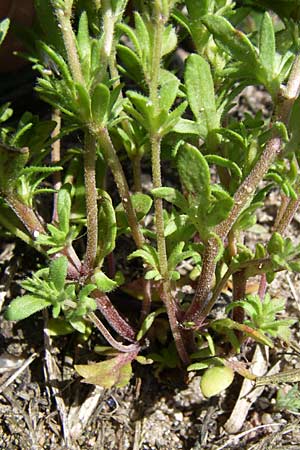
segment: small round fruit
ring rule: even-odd
[[[234,371],[229,367],[223,366],[221,367],[218,366],[207,369],[201,378],[200,387],[202,392],[205,397],[210,397],[218,394],[224,390],[232,383],[234,376]]]

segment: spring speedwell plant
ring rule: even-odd
[[[229,385],[234,376],[226,354],[238,353],[246,337],[272,347],[272,336],[287,340],[293,319],[277,320],[277,316],[284,308],[284,301],[270,298],[266,292],[268,285],[281,270],[300,271],[299,248],[284,234],[298,207],[300,197],[299,160],[300,83],[299,24],[286,14],[265,12],[263,5],[254,10],[251,5],[239,6],[230,0],[159,0],[129,3],[125,0],[82,1],[64,0],[36,0],[37,25],[30,34],[26,33],[27,55],[38,75],[36,89],[42,99],[53,107],[53,120],[45,121],[25,112],[15,130],[5,123],[12,113],[9,105],[2,105],[0,157],[1,226],[42,253],[48,263],[21,283],[25,294],[11,301],[5,313],[8,320],[22,320],[45,308],[53,314],[48,326],[54,335],[76,331],[88,337],[93,325],[111,347],[110,357],[95,364],[75,366],[86,382],[108,387],[125,385],[130,379],[132,361],[147,363],[153,361],[166,367],[189,366],[189,370],[208,370],[203,376],[202,389],[209,396],[217,392],[206,386],[208,379],[226,378],[225,384]],[[235,119],[231,110],[240,92],[250,85],[262,85],[272,98],[273,110],[271,118],[246,114],[242,120]],[[255,225],[257,213],[266,204],[272,191],[281,197],[271,237],[266,245],[258,238],[254,250],[245,244],[245,233]],[[215,319],[209,314],[230,279],[232,284],[232,301],[222,318]],[[122,315],[112,299],[113,290],[121,297],[135,281],[140,293],[131,288],[139,306],[133,310],[123,304]],[[120,244],[125,238],[135,245],[133,252],[123,248],[131,268],[134,261],[144,271],[141,278],[131,274],[124,263],[120,264]],[[66,135],[80,136],[81,146],[67,150],[59,149]],[[260,278],[257,295],[247,296],[247,281],[254,276]],[[178,181],[176,185],[165,184],[164,169],[168,166]],[[54,206],[51,219],[37,199],[42,198]],[[152,187],[147,192],[142,181],[146,170],[151,173]],[[183,48],[188,49],[187,57],[179,63]]]

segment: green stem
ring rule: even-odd
[[[155,22],[153,42],[153,49],[151,65],[151,76],[149,82],[149,87],[150,99],[154,107],[155,112],[157,113],[159,108],[158,88],[159,86],[159,76],[161,60],[161,55],[162,43],[164,28],[164,21],[161,13],[161,9],[158,0],[156,0],[154,8],[155,10]]]
[[[159,260],[160,273],[162,277],[162,297],[166,307],[171,330],[173,335],[177,350],[182,361],[186,366],[189,362],[189,358],[181,331],[179,327],[178,316],[178,307],[172,294],[169,273],[165,238],[164,233],[163,204],[163,200],[158,198],[154,200],[156,233],[157,239],[157,248]],[[160,111],[159,104],[159,78],[162,48],[162,43],[164,28],[166,17],[163,18],[161,1],[157,0],[154,2],[155,21],[152,58],[151,63],[151,76],[149,82],[149,87],[150,99],[154,107],[154,115],[158,115]],[[153,188],[157,188],[161,187],[161,136],[157,130],[150,131]]]
[[[61,161],[61,156],[60,139],[55,139],[59,134],[61,130],[61,113],[59,109],[54,109],[52,113],[52,120],[56,122],[56,125],[54,129],[51,134],[51,137],[54,141],[51,146],[51,160],[52,164],[57,164]],[[58,192],[55,191],[53,201],[52,222],[58,221],[57,204]],[[60,190],[61,184],[61,172],[54,172],[53,177],[53,186],[56,191]]]
[[[157,247],[159,259],[160,271],[161,275],[164,280],[168,280],[169,278],[168,263],[167,258],[166,245],[164,233],[163,205],[163,200],[157,197],[154,201],[155,213],[155,221],[157,241]],[[151,139],[152,172],[153,182],[153,187],[158,188],[162,186],[161,179],[161,167],[160,150],[161,138],[156,133]]]
[[[101,128],[103,129],[98,130],[97,135],[99,142],[104,153],[105,158],[111,170],[115,180],[121,199],[124,209],[127,215],[129,225],[131,229],[132,235],[137,247],[140,248],[144,243],[144,238],[141,232],[136,215],[135,211],[133,207],[129,190],[127,182],[121,165],[115,149],[113,145],[108,132],[106,128]]]
[[[68,60],[68,64],[72,74],[74,81],[83,85],[84,85],[84,81],[81,69],[81,67],[77,51],[75,37],[71,22],[72,6],[72,2],[67,2],[70,3],[63,8],[57,7],[55,11],[59,23],[59,27],[61,31]]]
[[[84,167],[85,194],[86,200],[87,224],[87,245],[84,263],[85,270],[89,273],[94,267],[97,253],[98,237],[98,213],[97,200],[96,177],[95,171],[96,155],[96,139],[90,132],[86,131],[85,134]]]

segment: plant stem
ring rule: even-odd
[[[134,329],[123,319],[111,302],[107,295],[97,290],[91,294],[97,303],[97,307],[101,313],[112,327],[117,331],[119,335],[131,342],[134,342],[136,333]]]
[[[139,348],[139,344],[135,343],[136,344],[124,345],[114,339],[113,337],[103,324],[99,318],[97,317],[95,313],[92,312],[88,314],[88,317],[97,328],[112,347],[124,353],[136,352],[138,353]]]
[[[140,192],[142,191],[141,172],[141,156],[138,154],[136,154],[132,159],[133,177],[134,192]]]
[[[33,238],[36,238],[38,234],[45,233],[45,229],[31,208],[20,201],[16,193],[12,192],[6,192],[4,196],[5,200],[18,217],[22,222]]]
[[[86,201],[87,223],[87,244],[84,265],[86,273],[91,272],[94,267],[97,253],[98,237],[98,218],[97,195],[95,170],[96,154],[96,138],[88,131],[85,132],[84,157],[84,173],[85,191]]]
[[[51,163],[56,164],[61,161],[60,148],[60,139],[56,139],[51,146]],[[57,123],[51,135],[51,139],[55,139],[60,132],[61,126],[61,117],[60,110],[54,108],[52,115],[52,119]],[[54,172],[53,177],[53,185],[55,190],[58,191],[61,186],[61,172]],[[53,203],[52,222],[58,221],[57,208],[57,200],[58,192],[54,193]]]
[[[127,182],[121,165],[115,149],[113,145],[108,132],[106,128],[101,128],[103,129],[97,130],[97,136],[102,149],[104,153],[105,158],[111,170],[115,180],[121,199],[124,209],[127,215],[129,225],[131,229],[132,235],[136,245],[139,249],[144,244],[144,238],[141,232],[136,215],[135,211],[133,207],[129,190]]]
[[[276,231],[277,231],[282,234],[284,234],[287,228],[294,216],[298,208],[300,203],[300,198],[298,194],[298,198],[294,200],[291,199],[288,204],[281,219],[276,227]]]
[[[79,59],[76,46],[76,42],[74,33],[71,22],[72,6],[72,2],[70,3],[63,8],[56,8],[55,11],[59,24],[62,35],[67,56],[68,64],[74,81],[83,85],[85,84],[82,73]]]
[[[164,232],[163,205],[163,201],[159,198],[154,199],[155,215],[155,221],[157,241],[157,246],[159,259],[160,271],[162,278],[165,280],[169,279],[168,265],[165,239]],[[151,137],[152,172],[153,182],[153,188],[158,188],[162,186],[161,179],[161,167],[160,150],[161,138],[156,134]]]
[[[157,248],[159,260],[160,273],[162,277],[162,297],[166,307],[171,330],[173,335],[177,350],[182,361],[186,366],[189,362],[189,358],[180,328],[178,318],[178,307],[172,294],[169,273],[165,238],[164,234],[163,201],[159,198],[154,199],[156,233],[157,239]],[[154,115],[158,115],[160,111],[159,104],[159,78],[164,27],[165,19],[162,13],[162,6],[160,0],[154,1],[154,23],[155,21],[151,66],[151,75],[149,81],[149,88],[150,100],[154,107]],[[151,153],[153,187],[157,188],[161,187],[161,136],[157,130],[150,131]]]

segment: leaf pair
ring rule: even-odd
[[[50,247],[47,251],[48,254],[52,254],[56,253],[60,251],[66,247],[70,246],[73,240],[77,236],[77,231],[74,227],[70,227],[71,200],[70,191],[71,186],[69,184],[65,184],[58,192],[57,205],[58,225],[47,224],[49,235],[40,234],[36,239],[38,244],[45,246]]]

